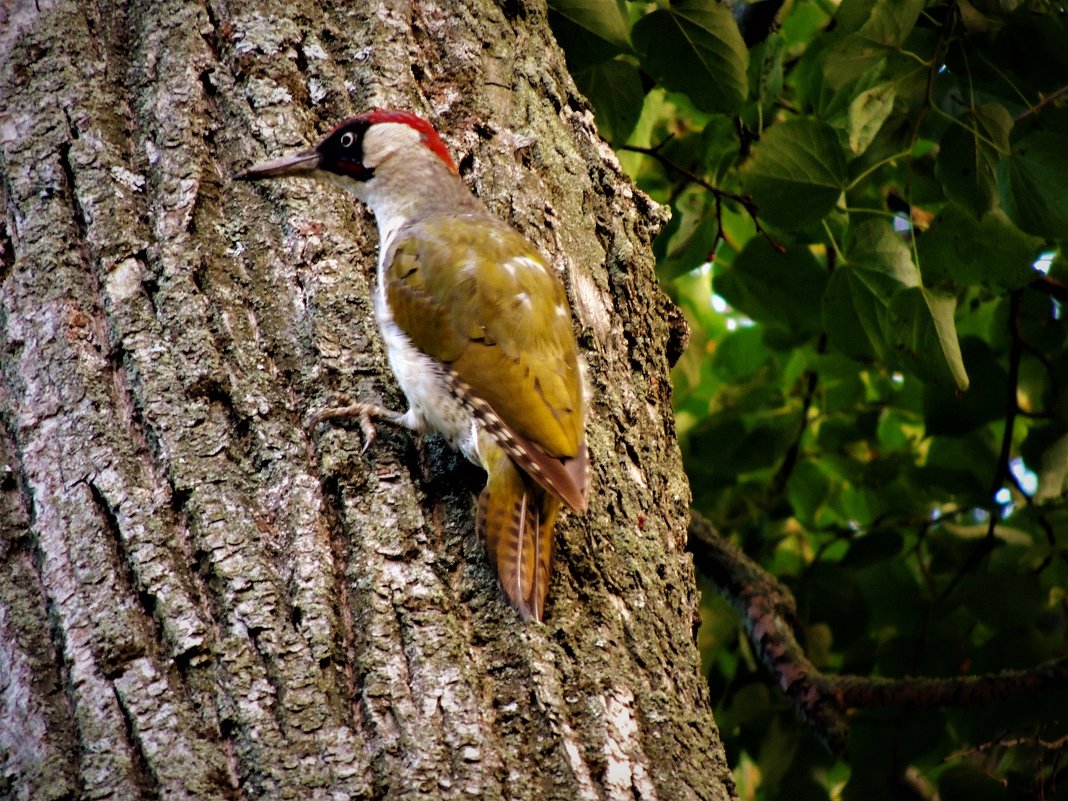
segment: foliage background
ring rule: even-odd
[[[1068,348],[1064,318],[1068,281],[1068,13],[1062,3],[1015,0],[842,0],[793,0],[728,7],[702,0],[671,3],[551,0],[553,27],[605,136],[639,186],[674,214],[657,243],[660,277],[691,322],[692,338],[674,373],[677,420],[697,510],[795,593],[807,656],[826,672],[846,675],[943,677],[1029,668],[1065,655],[1068,570]],[[880,709],[852,714],[849,748],[836,755],[802,724],[759,666],[734,614],[709,584],[705,589],[699,637],[717,716],[743,799],[1068,798],[1068,691],[961,709]]]

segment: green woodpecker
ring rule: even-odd
[[[563,285],[545,260],[525,238],[492,215],[464,184],[442,140],[427,122],[405,111],[375,110],[344,120],[313,148],[255,166],[234,177],[249,180],[297,175],[318,178],[350,191],[374,211],[380,238],[375,309],[392,370],[410,405],[404,414],[361,403],[325,412],[316,419],[359,418],[369,443],[373,435],[372,416],[419,432],[437,431],[489,475],[478,502],[476,525],[504,593],[524,619],[542,620],[550,573],[553,528],[562,503],[580,514],[587,509],[588,458],[585,437],[586,400],[583,372]]]

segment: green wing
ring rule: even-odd
[[[568,304],[563,287],[538,252],[519,234],[491,216],[432,217],[401,234],[385,275],[386,293],[396,322],[418,349],[447,364],[516,433],[539,446],[547,455],[567,459],[584,452],[584,417],[582,382]]]

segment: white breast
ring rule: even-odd
[[[476,452],[476,424],[471,414],[449,390],[444,377],[445,366],[415,348],[410,339],[395,323],[385,295],[382,263],[378,270],[378,284],[375,300],[376,315],[385,344],[391,369],[407,398],[410,407],[406,415],[412,428],[426,432],[435,431],[443,435],[453,448],[458,448],[471,462],[479,463]]]

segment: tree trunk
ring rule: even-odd
[[[674,436],[666,351],[682,344],[677,314],[655,283],[649,242],[663,218],[620,172],[566,71],[540,3],[445,0],[439,4],[142,0],[130,3],[18,1],[0,5],[0,281],[0,418],[0,796],[22,799],[323,798],[728,799],[733,793],[694,646],[696,593],[690,557],[683,550],[689,495]],[[341,192],[303,180],[252,186],[230,182],[232,171],[314,141],[337,120],[376,104],[416,109],[439,127],[473,189],[544,251],[565,278],[593,386],[591,511],[560,523],[545,625],[524,625],[501,597],[473,531],[473,500],[483,476],[436,440],[385,429],[365,454],[358,427],[306,429],[304,418],[343,395],[401,407],[404,401],[388,372],[369,303],[376,243],[370,215]]]

